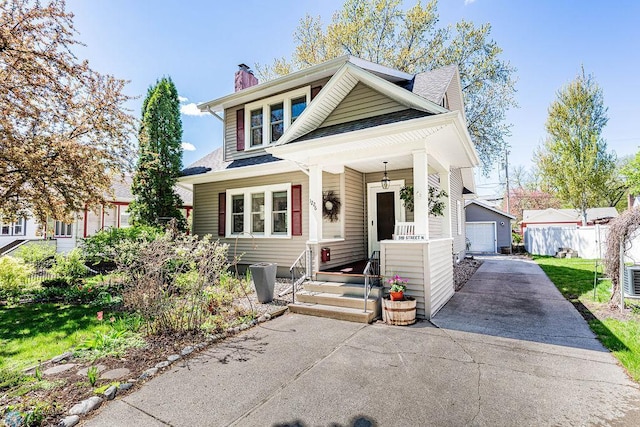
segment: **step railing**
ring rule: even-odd
[[[372,281],[375,280],[379,283],[380,271],[380,251],[374,251],[369,259],[363,272],[365,280],[364,291],[364,312],[367,313],[367,305],[372,285]]]
[[[296,289],[305,281],[311,277],[312,253],[311,249],[305,249],[291,266],[289,270],[291,275],[291,286],[279,294],[280,297],[292,291],[292,303],[295,303],[295,299]]]

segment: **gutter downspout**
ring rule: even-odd
[[[224,118],[220,116],[214,111],[210,108],[207,108],[207,111],[222,122],[224,123]]]

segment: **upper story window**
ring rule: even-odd
[[[264,99],[245,105],[245,140],[249,141],[249,148],[259,148],[275,142],[281,137],[288,128],[302,113],[306,107],[310,99],[310,87],[305,87],[296,90]]]
[[[55,221],[54,236],[55,237],[72,237],[72,224],[67,224],[61,221]]]
[[[25,235],[25,219],[20,217],[16,222],[12,223],[0,223],[0,235],[5,236]]]
[[[291,237],[291,207],[289,201],[291,197],[291,184],[279,184],[257,187],[227,190],[227,202],[231,207],[231,214],[227,222],[227,228],[230,232],[227,237],[237,236],[242,237]]]

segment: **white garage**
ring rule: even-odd
[[[466,222],[466,237],[470,243],[469,252],[486,253],[494,253],[497,251],[496,230],[496,222]]]

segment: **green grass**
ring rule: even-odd
[[[0,308],[0,368],[23,368],[37,364],[39,360],[44,361],[67,351],[83,342],[86,338],[98,332],[108,331],[109,326],[103,322],[98,321],[96,314],[99,309],[86,305],[79,306],[56,304],[29,304],[6,308]]]
[[[607,305],[610,297],[610,290],[611,284],[609,280],[598,280],[594,299],[594,270],[595,264],[594,260],[572,259],[559,259],[548,257],[534,257],[534,259],[560,291],[567,299],[579,300],[582,304],[591,309]],[[632,315],[629,320],[620,320],[613,318],[593,319],[588,321],[589,325],[603,345],[610,350],[626,369],[630,375],[636,382],[640,382],[640,316]],[[626,304],[638,304],[627,299]]]

